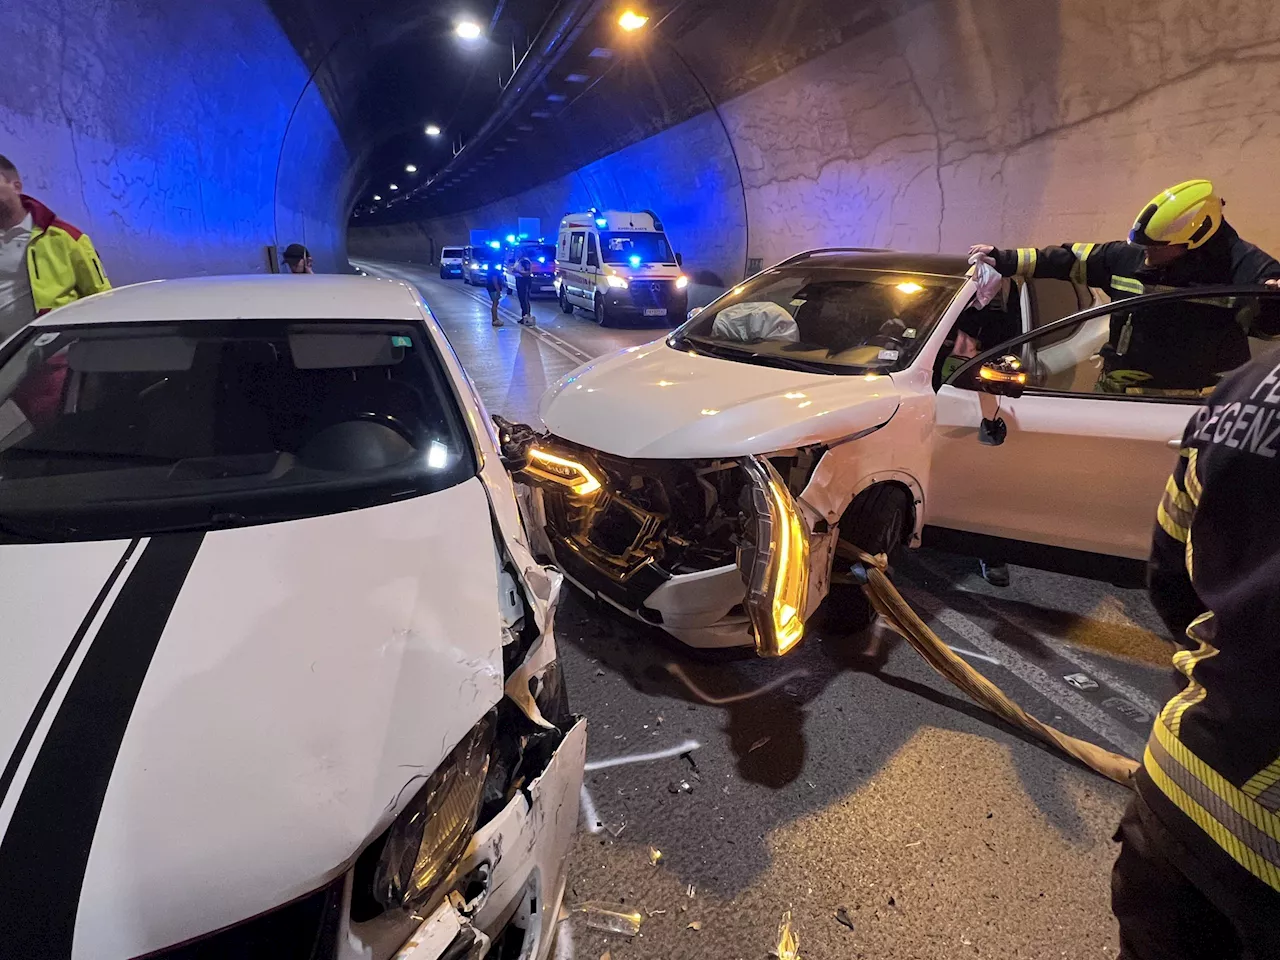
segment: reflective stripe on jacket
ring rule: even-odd
[[[112,288],[89,236],[70,224],[59,219],[42,203],[24,195],[22,201],[24,207],[33,217],[33,230],[26,254],[31,289],[37,316],[73,301]]]

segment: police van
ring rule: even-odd
[[[674,252],[660,220],[653,212],[593,211],[567,215],[560,224],[556,253],[556,282],[561,311],[570,315],[577,307],[591,312],[598,324],[608,327],[625,320],[668,320],[673,323],[684,321],[687,310],[689,279],[683,274],[681,254]]]

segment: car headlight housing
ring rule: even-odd
[[[675,286],[677,290],[683,290],[687,288],[689,284],[689,280],[687,276],[681,275],[675,280]]]
[[[617,289],[626,289],[630,286],[627,279],[621,276],[614,274],[607,274],[606,281],[609,287]]]
[[[753,625],[757,651],[760,656],[783,656],[802,639],[804,634],[804,617],[809,585],[809,543],[806,529],[796,504],[780,475],[766,460],[748,456],[741,463],[752,485],[746,546],[739,551],[739,566],[747,585],[747,609]]]
[[[494,736],[494,719],[491,713],[464,737],[390,826],[373,879],[373,896],[387,908],[411,908],[420,912],[431,909],[442,885],[460,861],[474,832],[480,809]]]

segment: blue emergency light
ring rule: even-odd
[[[607,227],[608,223],[607,219],[598,217],[595,221],[597,226],[600,228],[604,228]]]
[[[501,248],[500,242],[495,240],[496,241],[490,241],[488,245],[492,248],[496,250]]]
[[[632,267],[639,267],[642,261],[640,256],[636,255],[629,256],[629,261]]]
[[[516,241],[516,236],[513,234],[509,234],[506,238],[507,242],[514,244]]]

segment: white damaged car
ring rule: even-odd
[[[562,898],[583,773],[586,723],[568,713],[552,628],[561,575],[534,560],[487,415],[425,303],[404,283],[352,277],[263,277],[151,282],[95,296],[41,318],[0,347],[0,577],[5,625],[0,665],[0,954],[26,960],[443,958],[548,957]]]
[[[1006,279],[981,308],[970,266],[961,256],[824,249],[799,255],[742,283],[664,339],[589,362],[548,390],[539,409],[547,431],[503,423],[504,453],[526,483],[538,554],[553,559],[580,588],[696,647],[753,646],[764,656],[786,653],[820,610],[827,635],[858,631],[873,614],[848,572],[855,548],[874,553],[922,545],[1125,583],[1141,582],[1156,510],[1185,425],[1213,383],[1197,382],[1105,392],[1101,353],[1110,340],[1124,343],[1126,324],[1215,324],[1230,338],[1261,327],[1276,329],[1277,294],[1256,289],[1170,291],[1097,307],[1088,287],[1054,279]],[[966,363],[951,355],[959,331],[982,345]],[[1239,425],[1247,442],[1267,443],[1266,423]],[[1254,354],[1273,345],[1253,336]]]

